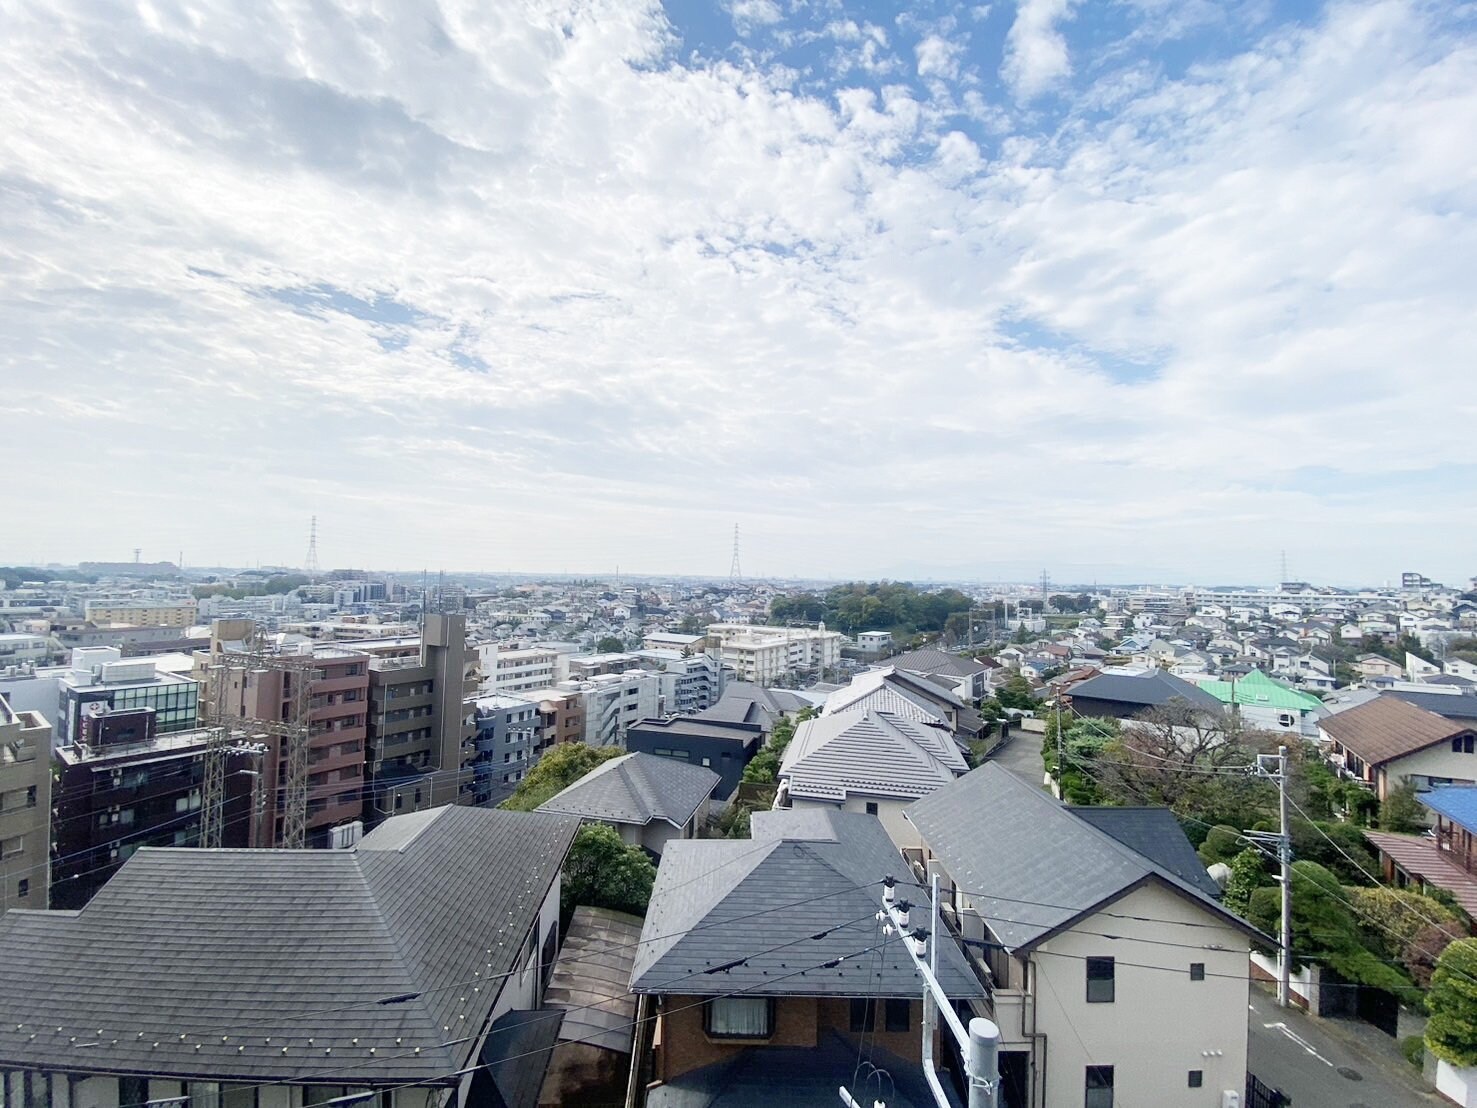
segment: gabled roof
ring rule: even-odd
[[[859,708],[870,708],[922,722],[945,722],[948,710],[958,711],[964,704],[953,692],[933,680],[890,667],[859,673],[848,686],[828,695],[823,713],[828,714]]]
[[[886,713],[852,709],[802,722],[785,752],[778,776],[788,780],[790,797],[842,803],[850,793],[916,800],[967,771],[969,767],[947,731]]]
[[[1245,706],[1259,706],[1291,711],[1316,711],[1322,708],[1322,702],[1315,696],[1296,690],[1285,684],[1274,680],[1259,670],[1253,670],[1243,678],[1236,681],[1208,681],[1200,683],[1200,688],[1224,704],[1231,703],[1234,689],[1235,704]]]
[[[1448,740],[1453,736],[1472,729],[1471,723],[1450,720],[1393,696],[1381,696],[1373,700],[1330,716],[1319,723],[1322,732],[1371,765],[1378,765]]]
[[[644,826],[655,820],[663,820],[679,828],[685,826],[699,806],[711,796],[721,779],[714,770],[640,752],[624,755],[604,763],[542,804],[538,810],[602,821]]]
[[[1431,693],[1404,691],[1391,691],[1388,695],[1449,719],[1456,720],[1477,720],[1477,696],[1465,694]]]
[[[1192,683],[1160,669],[1155,669],[1143,674],[1134,676],[1104,673],[1076,685],[1071,691],[1071,697],[1104,701],[1115,701],[1130,707],[1145,708],[1162,706],[1175,699],[1182,699],[1194,707],[1220,713],[1221,702]]]
[[[447,807],[389,819],[350,850],[228,850],[142,848],[80,912],[11,911],[0,917],[0,1068],[77,1069],[233,1080],[305,1080],[352,1059],[356,1084],[445,1083],[474,1057],[479,1033],[499,998],[500,987],[473,991],[451,987],[480,973],[495,982],[511,971],[579,825],[577,820],[548,814]],[[90,1044],[85,1053],[70,1044],[73,1035]]]
[[[1221,889],[1210,876],[1184,832],[1178,820],[1170,809],[1157,807],[1070,806],[1069,811],[1210,897],[1220,899]]]
[[[1140,885],[1157,881],[1234,927],[1260,937],[1253,927],[1225,909],[1199,880],[1181,877],[1183,856],[1177,847],[1158,844],[1148,853],[1126,843],[995,763],[988,763],[910,806],[905,813],[952,878],[1007,948],[1017,950],[1031,947]],[[1151,826],[1144,820],[1131,827],[1123,816],[1114,827],[1126,840],[1147,847],[1147,839],[1168,833],[1167,825]]]
[[[898,944],[879,935],[874,914],[881,908],[882,877],[907,873],[904,861],[875,816],[818,810],[755,812],[752,840],[683,840],[669,843],[661,863],[632,972],[631,990],[640,994],[719,995],[742,991],[748,995],[917,996],[922,984],[908,955]],[[951,997],[983,996],[982,987],[953,942],[939,946],[940,979]],[[928,912],[926,893],[908,886],[906,895],[918,912]],[[821,964],[843,958],[831,969]]]
[[[938,650],[924,649],[896,655],[888,660],[888,664],[896,669],[917,673],[943,674],[952,677],[962,677],[986,671],[989,667],[974,659],[950,654]]]

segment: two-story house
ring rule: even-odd
[[[878,1088],[861,1063],[887,1071],[886,1103],[921,1108],[934,1103],[923,1078],[920,1048],[923,985],[897,934],[884,931],[879,920],[885,877],[906,875],[904,861],[876,818],[862,814],[814,810],[758,812],[752,817],[752,840],[674,840],[663,855],[632,971],[631,990],[654,1004],[655,1034],[649,1072],[645,1073],[647,1108],[774,1103],[831,1104],[843,1085],[862,1103],[871,1103]],[[936,936],[940,982],[950,997],[964,1002],[985,992],[952,939]],[[929,898],[916,888],[905,893],[919,919],[928,918]]]
[[[878,816],[895,843],[912,841],[902,813],[907,805],[969,771],[967,763],[947,730],[883,712],[853,709],[801,722],[784,754],[778,774],[775,808],[831,808]]]
[[[1419,790],[1447,784],[1471,784],[1477,780],[1477,720],[1451,720],[1392,695],[1385,695],[1319,720],[1318,729],[1329,760],[1339,769],[1369,785],[1382,801],[1391,789],[1408,777]]]
[[[920,880],[938,875],[944,917],[961,937],[990,991],[985,1012],[1001,1029],[1002,1108],[1048,1108],[1099,1104],[1220,1106],[1224,1094],[1244,1089],[1247,1053],[1248,957],[1252,940],[1272,941],[1219,904],[1218,891],[1168,809],[1067,807],[998,765],[988,763],[907,809],[922,846],[909,854]]]
[[[1363,833],[1377,852],[1385,881],[1394,886],[1428,893],[1433,888],[1445,889],[1470,916],[1477,918],[1477,785],[1450,785],[1433,788],[1418,797],[1433,819],[1433,831],[1425,835],[1405,835],[1369,830]]]
[[[538,811],[575,816],[584,821],[604,824],[616,830],[627,844],[640,846],[658,856],[671,838],[695,838],[706,817],[711,798],[721,779],[718,773],[709,768],[642,752],[633,752],[605,762],[542,804]]]
[[[0,1066],[6,1105],[100,1108],[193,1104],[229,1108],[275,1108],[371,1102],[382,1108],[460,1108],[476,1102],[477,1074],[510,1040],[493,1029],[505,1015],[538,1008],[558,943],[561,869],[579,821],[561,816],[447,806],[389,818],[350,850],[142,848],[80,911],[9,911],[0,917]]]

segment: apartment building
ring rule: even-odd
[[[97,626],[130,626],[188,628],[198,621],[197,605],[194,600],[182,601],[148,602],[127,600],[119,601],[89,601],[84,604],[84,619]]]
[[[513,648],[501,647],[494,642],[477,646],[480,664],[482,693],[502,693],[508,695],[520,695],[531,690],[546,688],[558,679],[556,668],[560,652],[552,648],[539,646]]]
[[[329,846],[334,828],[361,819],[364,813],[369,700],[369,658],[357,651],[326,643],[300,644],[280,654],[281,664],[250,668],[230,658],[232,650],[255,631],[251,620],[219,620],[213,625],[210,650],[196,653],[196,673],[206,683],[210,717],[218,710],[229,716],[281,723],[290,720],[299,680],[308,680],[309,719],[306,839],[309,846]],[[287,743],[281,735],[266,733],[252,738],[268,746],[263,769],[264,810],[262,814],[262,845],[277,845],[283,841],[284,798],[287,781]]]
[[[817,629],[726,623],[708,626],[708,640],[722,664],[732,669],[739,680],[765,685],[808,675],[817,675],[839,663],[843,638],[841,633],[826,631],[823,624]]]
[[[543,688],[526,691],[521,697],[537,704],[539,716],[539,733],[535,748],[539,754],[560,743],[583,741],[585,730],[584,698],[578,690]]]
[[[584,743],[596,747],[623,746],[628,727],[642,720],[661,715],[663,711],[660,677],[640,669],[623,673],[597,676],[588,681],[563,683],[559,688],[581,692],[584,703],[585,724]]]
[[[47,636],[28,632],[0,633],[0,670],[20,666],[31,666],[43,664],[49,659],[51,652]]]
[[[56,750],[58,777],[52,832],[54,848],[50,908],[80,910],[137,850],[145,846],[198,846],[203,818],[202,798],[209,731],[195,730],[159,735],[152,732],[153,713],[146,708],[89,713],[75,744]],[[226,756],[221,846],[239,848],[262,845],[268,830],[264,820],[266,795],[260,791],[262,760],[240,752]]]
[[[446,804],[474,804],[475,728],[463,706],[477,691],[477,655],[466,646],[464,614],[427,614],[421,636],[414,640],[397,639],[390,643],[360,642],[354,648],[369,654],[369,695],[371,700],[368,741],[369,797],[365,815],[370,825],[390,815]]]
[[[465,707],[474,730],[475,755],[472,760],[474,803],[481,806],[495,806],[511,794],[538,759],[540,734],[540,708],[538,703],[521,697],[495,694],[468,699]]]
[[[52,786],[50,758],[52,729],[37,712],[14,712],[7,701],[0,696],[0,914],[10,908],[43,909],[48,903],[50,818]]]
[[[644,668],[649,668],[658,673],[661,683],[661,692],[667,712],[688,715],[708,709],[718,702],[722,695],[724,686],[723,670],[717,659],[705,653],[687,654],[678,651],[649,649],[638,652],[636,656]]]

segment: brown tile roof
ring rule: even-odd
[[[1415,752],[1468,731],[1468,727],[1394,697],[1383,696],[1322,720],[1318,723],[1323,732],[1371,765],[1377,765]]]
[[[1407,874],[1448,891],[1469,915],[1477,911],[1477,879],[1456,863],[1432,839],[1371,831],[1364,831],[1366,839]]]

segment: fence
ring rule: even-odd
[[[1246,1088],[1245,1108],[1283,1108],[1291,1103],[1290,1098],[1280,1091],[1267,1085],[1254,1075],[1248,1072]]]

